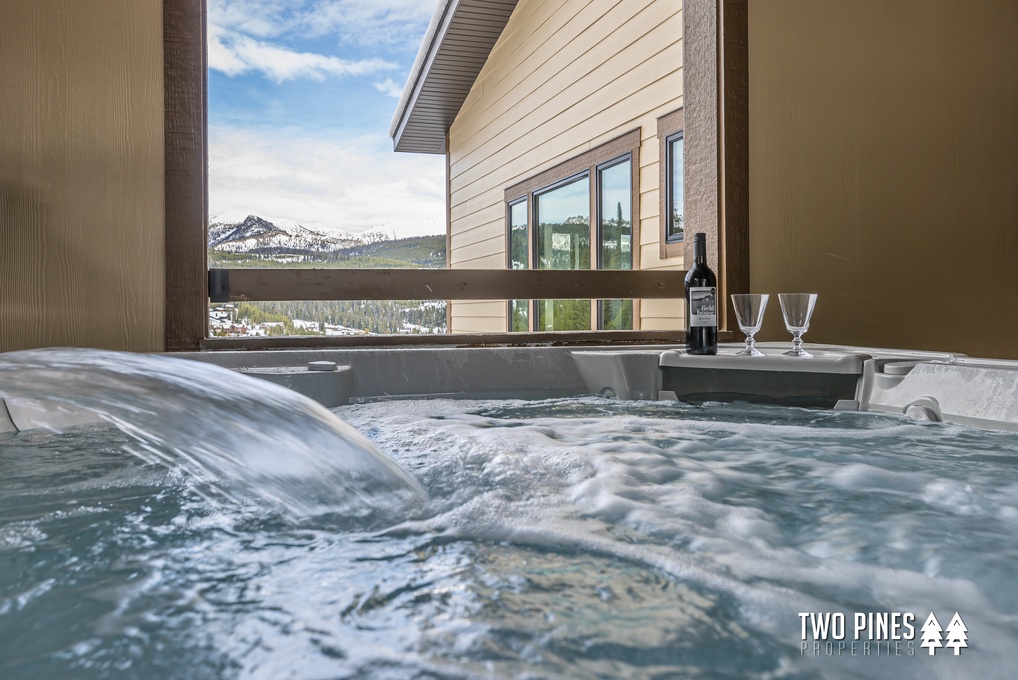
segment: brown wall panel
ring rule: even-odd
[[[66,345],[152,351],[163,348],[163,143],[162,3],[156,0],[4,0],[0,5],[0,351],[42,346]]]
[[[1018,4],[1012,0],[823,0],[755,0],[749,4],[750,94],[750,223],[751,287],[754,292],[808,291],[821,293],[808,341],[952,350],[975,355],[1018,358],[1018,135]],[[763,326],[766,339],[787,339],[775,298]]]

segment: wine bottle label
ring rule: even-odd
[[[717,287],[689,287],[689,323],[690,327],[717,327]]]

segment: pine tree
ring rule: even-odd
[[[942,638],[942,627],[932,611],[921,629],[922,631],[922,642],[920,646],[928,649],[930,655],[935,655],[936,649],[943,647]]]
[[[962,647],[967,648],[967,628],[961,618],[959,613],[956,612],[947,627],[948,639],[945,646],[954,649],[954,655],[959,655]]]

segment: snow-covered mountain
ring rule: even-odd
[[[241,253],[321,253],[370,244],[393,239],[393,234],[380,227],[374,227],[358,234],[352,234],[343,231],[325,232],[309,229],[291,220],[248,215],[244,217],[224,213],[209,220],[208,248],[224,252]]]
[[[394,230],[384,226],[375,226],[350,237],[358,240],[361,244],[368,244],[377,243],[389,240],[395,240],[396,238]]]

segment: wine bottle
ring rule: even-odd
[[[718,300],[716,276],[707,264],[706,251],[706,234],[696,232],[693,237],[693,265],[689,268],[685,278],[686,326],[686,350],[688,354],[701,355],[715,355],[717,351],[717,322]]]

